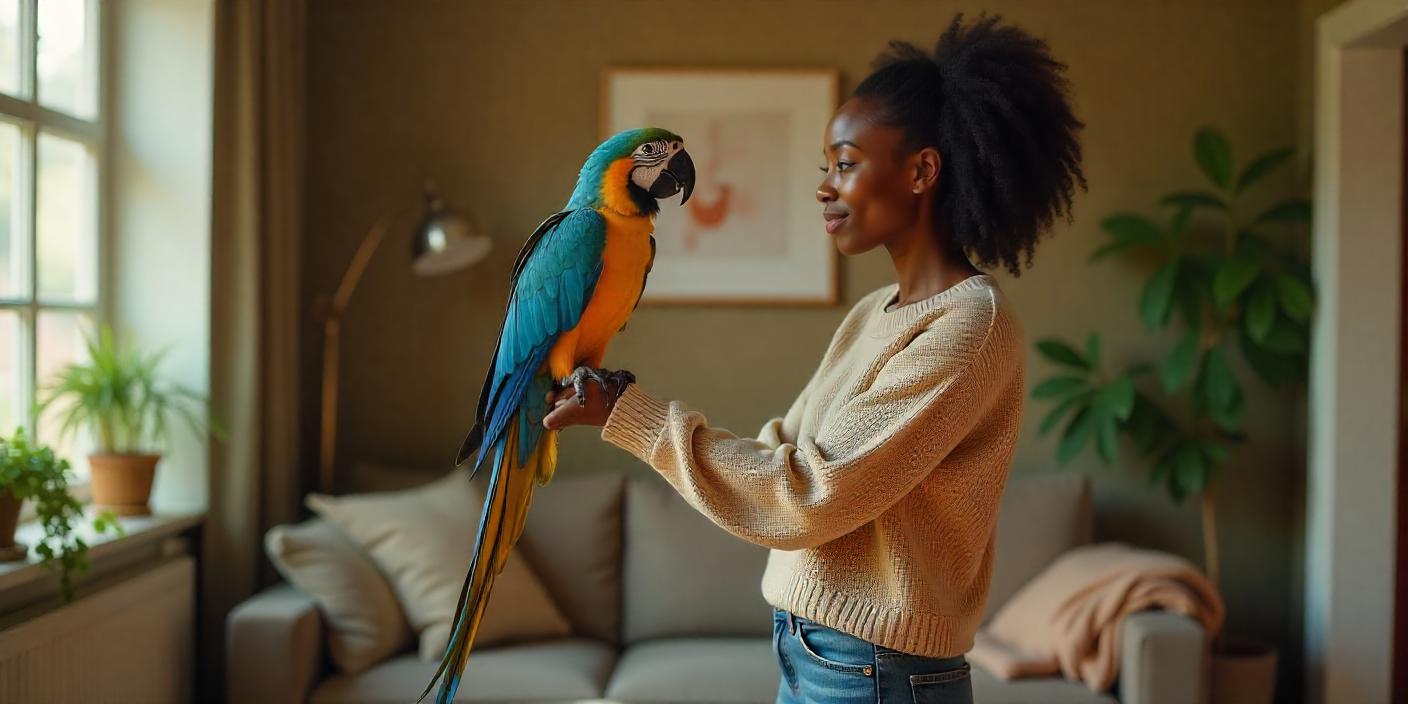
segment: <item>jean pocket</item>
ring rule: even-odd
[[[971,665],[965,662],[957,667],[943,671],[915,674],[909,676],[913,700],[914,704],[972,704],[971,673]]]
[[[873,647],[866,642],[848,634],[808,621],[803,621],[799,619],[796,624],[797,630],[796,634],[797,640],[804,652],[817,664],[834,671],[862,675],[866,677],[872,676],[874,671],[873,662],[855,662],[865,660],[865,652],[873,653]]]

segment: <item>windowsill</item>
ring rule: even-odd
[[[90,505],[84,510],[85,520],[78,528],[78,534],[89,546],[88,555],[89,563],[95,566],[107,556],[137,549],[179,534],[201,524],[205,517],[203,513],[175,514],[163,514],[147,516],[119,517],[118,522],[125,531],[125,535],[118,536],[114,530],[104,534],[98,534],[93,531],[91,522],[96,513]],[[16,531],[16,540],[30,547],[25,561],[0,562],[0,593],[47,579],[56,579],[55,573],[45,568],[34,547],[43,536],[43,527],[37,520],[20,523]],[[82,584],[83,578],[79,578],[78,584]]]

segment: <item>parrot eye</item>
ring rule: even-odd
[[[647,143],[642,146],[642,153],[645,155],[653,155],[655,152],[655,147],[652,143]]]

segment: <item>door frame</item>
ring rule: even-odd
[[[1309,397],[1304,609],[1306,702],[1390,701],[1393,688],[1398,495],[1403,242],[1404,46],[1408,44],[1408,0],[1353,0],[1321,16],[1316,25],[1315,155],[1313,265],[1319,305],[1313,329]]]

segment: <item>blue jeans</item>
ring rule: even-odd
[[[773,649],[782,673],[776,704],[972,704],[970,669],[965,657],[933,658],[906,653],[873,643],[783,610],[773,608]]]

